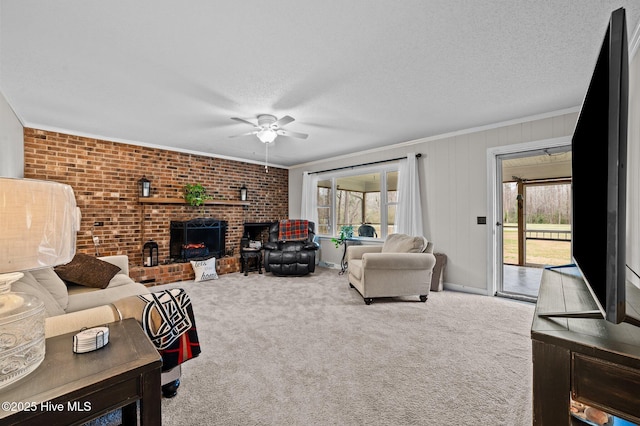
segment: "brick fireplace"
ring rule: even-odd
[[[54,132],[24,128],[24,177],[56,181],[72,185],[82,216],[81,228],[77,235],[77,253],[96,254],[91,234],[99,238],[98,253],[102,255],[125,254],[129,256],[132,278],[146,277],[160,283],[192,279],[193,273],[190,264],[164,264],[170,260],[170,221],[187,221],[196,217],[210,217],[226,222],[225,251],[234,250],[234,256],[219,258],[220,273],[237,271],[236,263],[245,222],[270,222],[288,217],[288,170],[271,166],[267,175],[262,165],[132,145]],[[185,184],[201,183],[213,197],[215,202],[204,206],[195,207],[180,203],[166,203],[166,199],[181,199]],[[142,268],[142,245],[151,238],[159,245],[159,267]],[[138,198],[137,182],[143,175],[151,181],[151,197],[142,204]],[[248,188],[248,205],[239,204],[239,191],[243,184]]]

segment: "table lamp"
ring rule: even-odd
[[[0,389],[33,372],[43,360],[45,355],[45,343],[44,328],[45,310],[43,302],[31,294],[11,292],[11,284],[25,276],[22,272],[69,263],[75,254],[77,223],[76,201],[72,188],[68,185],[47,181],[0,177]]]

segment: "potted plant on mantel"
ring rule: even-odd
[[[209,200],[213,198],[212,196],[208,195],[206,190],[201,184],[197,183],[195,184],[189,184],[185,185],[184,190],[184,198],[187,203],[193,206],[203,206],[202,209],[204,215],[204,207],[205,201]]]

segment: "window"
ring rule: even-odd
[[[317,204],[318,208],[318,222],[317,233],[320,235],[327,235],[331,234],[332,201],[333,197],[332,193],[332,184],[331,180],[318,180],[317,194],[318,200]]]
[[[378,238],[383,238],[393,232],[397,202],[397,183],[398,177],[397,164],[382,168],[370,169],[365,173],[352,171],[331,175],[322,175],[318,181],[317,193],[318,201],[318,235],[337,236],[342,226],[352,225],[356,236],[359,226],[366,223],[375,227]]]

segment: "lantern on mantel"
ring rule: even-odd
[[[246,201],[247,199],[247,189],[244,183],[240,189],[240,200],[242,201]]]
[[[147,267],[158,266],[158,244],[153,241],[154,240],[150,240],[144,244],[143,249],[143,266]]]
[[[150,182],[144,175],[138,182],[139,193],[139,197],[144,198],[150,197]]]

